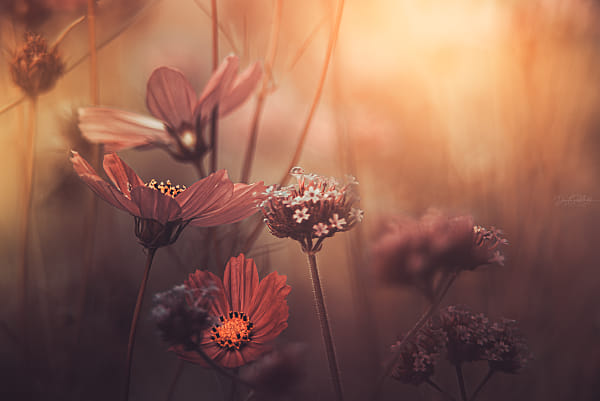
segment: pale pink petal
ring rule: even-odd
[[[164,225],[169,221],[180,219],[181,209],[176,201],[172,197],[163,194],[157,190],[143,186],[136,186],[131,191],[131,199],[138,205],[140,212],[140,217],[147,219],[155,220]]]
[[[139,209],[135,203],[129,199],[128,199],[117,189],[102,179],[88,163],[76,152],[72,151],[71,159],[74,169],[82,180],[87,184],[94,193],[104,200],[112,205],[133,215],[139,215]]]
[[[237,56],[233,55],[228,55],[216,71],[211,76],[199,98],[194,113],[195,116],[199,116],[203,119],[209,118],[215,106],[220,103],[224,95],[229,92],[233,83],[239,67],[239,60]]]
[[[258,286],[259,280],[257,269],[253,259],[246,259],[241,253],[238,257],[232,257],[227,264],[224,273],[224,287],[229,298],[229,303],[233,311],[245,312],[251,306],[251,301]]]
[[[178,70],[168,67],[158,67],[152,73],[147,84],[147,94],[146,99],[147,107],[154,116],[166,122],[174,129],[178,129],[183,122],[194,123],[193,118],[193,110],[197,102],[195,92],[183,74]]]
[[[252,93],[261,79],[262,75],[262,66],[257,62],[239,74],[228,93],[223,94],[219,107],[219,113],[222,117],[243,104]]]
[[[226,202],[230,199],[233,193],[234,184],[229,180],[226,170],[220,170],[205,178],[196,182],[175,198],[182,208],[182,218],[186,220],[195,219],[221,207]]]
[[[107,175],[116,186],[127,198],[131,198],[130,193],[131,188],[144,185],[144,183],[131,167],[130,167],[114,153],[111,153],[104,156],[103,165]]]
[[[251,185],[243,184],[239,183],[234,185],[234,191],[229,201],[219,208],[204,214],[191,222],[192,225],[200,227],[206,227],[224,224],[228,224],[240,221],[250,216],[258,211],[257,203],[264,197],[263,193],[266,189],[262,181]]]
[[[99,107],[79,108],[79,127],[83,136],[91,142],[105,144],[105,151],[114,152],[123,149],[144,146],[152,144],[169,146],[175,143],[173,138],[168,134],[163,122],[150,117],[115,109]]]

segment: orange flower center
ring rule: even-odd
[[[219,323],[211,328],[211,339],[217,343],[220,347],[232,350],[234,349],[239,350],[241,346],[250,341],[251,332],[254,324],[250,322],[246,314],[242,312],[230,311],[227,315],[219,317]]]
[[[152,179],[151,181],[145,184],[145,186],[152,189],[157,190],[166,195],[170,196],[174,198],[179,194],[185,191],[186,187],[183,185],[173,185],[168,179],[165,184],[162,180],[159,184],[156,180]]]

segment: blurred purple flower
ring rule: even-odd
[[[289,237],[300,242],[304,251],[310,251],[315,252],[319,250],[324,239],[332,236],[337,232],[347,231],[363,219],[363,211],[355,207],[359,200],[356,188],[358,184],[353,177],[343,184],[339,183],[336,179],[312,174],[305,174],[301,168],[295,167],[291,172],[297,179],[299,183],[281,188],[277,186],[269,187],[265,193],[267,199],[261,203],[261,207],[265,222],[271,233],[277,237],[282,238]],[[317,242],[313,245],[315,238]]]
[[[189,187],[173,185],[168,181],[159,183],[153,180],[145,184],[136,173],[114,153],[105,155],[103,166],[112,184],[102,179],[86,161],[76,152],[72,152],[71,161],[75,170],[83,181],[101,198],[112,205],[133,215],[135,219],[135,233],[141,244],[148,248],[156,248],[172,244],[176,240],[183,229],[189,224],[201,227],[206,227],[236,222],[248,217],[257,211],[256,202],[263,198],[259,195],[266,189],[262,182],[249,185],[231,183],[225,170],[220,170],[193,184]]]
[[[490,342],[488,348],[484,351],[484,356],[488,361],[489,366],[491,370],[514,374],[518,373],[533,357],[532,353],[529,350],[527,343],[525,339],[518,329],[516,320],[503,319],[499,322],[495,322],[490,326],[489,331]]]
[[[84,136],[93,142],[103,143],[108,151],[116,151],[126,148],[138,147],[150,145],[164,148],[177,160],[198,160],[210,149],[203,139],[203,132],[215,109],[218,108],[219,116],[224,116],[238,107],[250,96],[263,74],[259,63],[255,63],[238,75],[239,60],[237,56],[229,55],[212,75],[201,94],[197,95],[189,82],[180,71],[170,67],[158,67],[152,73],[147,84],[146,104],[148,109],[154,118],[111,108],[93,107],[79,109],[80,128]]]
[[[500,250],[500,245],[506,245],[507,241],[501,237],[501,232],[493,228],[489,230],[475,225],[471,216],[461,216],[451,217],[434,210],[430,210],[418,220],[406,217],[395,218],[389,222],[381,235],[372,246],[372,267],[384,281],[417,286],[431,296],[433,289],[433,282],[438,272],[445,271],[472,270],[479,266],[490,264],[502,265],[504,260]]]
[[[440,330],[435,330],[427,325],[420,329],[414,339],[405,343],[402,347],[398,360],[392,372],[392,377],[401,382],[417,386],[430,379],[433,374],[437,360],[446,343],[446,335]],[[401,337],[392,348],[393,353],[397,353],[397,348],[402,341]]]
[[[306,348],[303,344],[289,344],[276,348],[242,370],[240,376],[243,380],[253,385],[255,392],[259,395],[259,399],[274,400],[279,400],[294,389],[305,376],[304,357]]]

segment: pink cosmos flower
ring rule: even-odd
[[[201,94],[197,95],[189,82],[181,72],[171,67],[159,67],[154,70],[148,80],[146,102],[149,111],[155,118],[110,108],[99,107],[79,108],[80,128],[84,136],[92,142],[103,143],[108,151],[117,151],[121,149],[151,145],[165,148],[174,157],[179,160],[196,160],[204,155],[209,148],[203,138],[203,132],[216,107],[220,116],[226,115],[242,104],[254,90],[262,75],[262,70],[259,63],[255,63],[237,76],[239,61],[237,56],[229,55],[212,75]]]
[[[183,229],[189,224],[201,227],[206,227],[237,222],[257,212],[257,203],[263,198],[260,194],[266,189],[262,182],[248,185],[239,183],[234,184],[229,179],[226,170],[220,170],[197,182],[188,187],[152,180],[146,183],[124,162],[114,153],[105,155],[103,164],[105,172],[112,182],[110,183],[101,178],[94,170],[78,153],[73,151],[71,161],[75,170],[83,181],[101,198],[112,205],[133,215],[135,219],[135,233],[141,244],[150,249],[173,244]]]
[[[289,312],[286,298],[292,288],[286,284],[286,277],[275,272],[271,273],[260,281],[256,265],[252,259],[246,259],[242,253],[237,257],[232,257],[226,265],[223,281],[210,272],[198,270],[189,276],[184,285],[193,294],[202,294],[203,289],[216,287],[217,289],[207,306],[208,312],[215,317],[215,323],[211,328],[204,331],[197,345],[199,349],[221,366],[229,368],[239,367],[257,359],[270,349],[269,343],[277,337],[287,326]],[[177,346],[173,348],[181,358],[195,363],[205,364],[203,359],[196,351],[185,351],[182,346]],[[190,302],[196,302],[192,295]]]

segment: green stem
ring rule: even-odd
[[[338,364],[336,358],[335,350],[325,304],[317,266],[316,255],[312,252],[307,252],[308,263],[313,289],[313,293],[315,305],[327,356],[329,369],[336,401],[343,401],[343,395]]]
[[[493,369],[490,369],[484,378],[477,387],[472,395],[469,400],[470,401],[475,401],[476,398],[479,393],[491,378],[495,372]]]
[[[129,389],[131,374],[132,360],[133,350],[135,342],[136,332],[139,319],[144,296],[151,267],[154,256],[157,249],[155,248],[148,248],[147,253],[146,263],[143,277],[139,289],[133,316],[131,323],[128,343],[126,363],[127,367],[124,392],[124,400],[127,401],[129,396]]]
[[[458,384],[460,389],[461,397],[462,401],[467,401],[467,395],[464,378],[462,370],[462,365],[458,363],[455,367]]]

